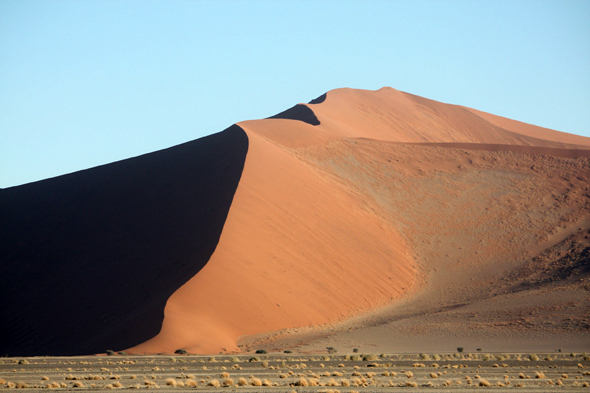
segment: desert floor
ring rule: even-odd
[[[337,392],[410,390],[415,391],[449,391],[513,389],[520,392],[561,391],[590,391],[590,355],[580,353],[506,354],[477,352],[473,354],[461,353],[431,354],[313,354],[305,355],[279,354],[223,355],[214,357],[185,355],[169,356],[123,356],[1,358],[0,363],[0,389],[18,388],[21,392],[45,389],[76,391],[99,391],[107,389],[141,389],[175,391],[196,390],[202,391]]]

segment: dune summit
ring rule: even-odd
[[[0,288],[0,307],[5,311],[6,334],[0,335],[0,352],[15,355],[70,355],[122,350],[132,353],[170,353],[181,348],[198,354],[249,350],[253,348],[317,350],[334,341],[342,348],[374,345],[391,350],[419,350],[443,337],[529,344],[542,336],[552,345],[590,342],[590,240],[590,139],[510,120],[468,108],[437,102],[388,88],[375,91],[336,89],[307,104],[300,104],[267,119],[241,122],[218,134],[155,153],[27,185],[0,190],[1,274],[7,283]]]

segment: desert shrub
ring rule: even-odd
[[[246,379],[242,377],[241,376],[238,380],[238,385],[241,386],[246,386],[248,383]]]
[[[293,352],[290,350],[284,350],[286,351],[282,351],[287,354],[289,354]]]
[[[189,353],[184,349],[178,349],[173,353],[180,355],[186,355]]]
[[[260,379],[253,377],[251,377],[251,385],[254,386],[262,386],[262,381]]]
[[[175,379],[172,378],[167,378],[166,381],[165,379],[166,385],[171,386],[176,386],[177,384]]]
[[[462,353],[464,350],[464,348],[462,347],[458,347],[457,350],[457,352]]]
[[[538,379],[545,379],[546,377],[544,373],[540,372],[537,371],[535,374],[535,378]]]
[[[421,359],[426,360],[430,357],[428,355],[424,353],[420,353],[419,356]]]
[[[227,377],[223,379],[222,385],[225,387],[229,387],[234,385],[234,380],[230,378]]]
[[[266,368],[270,365],[269,364],[268,360],[264,360],[264,362],[263,360],[261,364],[262,366],[262,367]]]
[[[216,379],[214,379],[208,382],[207,386],[216,387],[220,387],[220,382]]]
[[[530,356],[529,354],[529,359],[532,361],[539,361],[539,357],[535,354],[531,354]]]
[[[329,354],[333,354],[334,353],[338,351],[333,347],[326,347],[327,350]]]
[[[365,356],[364,354],[362,360],[365,361],[373,361],[377,360],[377,356],[373,354],[366,354]]]
[[[258,354],[267,354],[267,351],[263,349],[259,349],[258,351],[257,349],[255,353]]]
[[[260,357],[256,356],[252,357],[249,360],[249,362],[259,362],[261,361]]]
[[[186,380],[186,386],[191,387],[197,387],[198,385],[197,381],[194,379],[190,378]]]
[[[412,381],[407,381],[409,382],[405,382],[405,386],[408,387],[417,387],[418,385],[417,383]]]
[[[111,356],[115,355],[115,351],[111,350],[106,350],[107,355],[110,356]]]
[[[297,386],[308,386],[309,384],[305,377],[301,377],[296,381],[295,381],[294,385]]]
[[[480,379],[479,382],[479,386],[483,386],[488,387],[486,386],[491,386],[491,383],[488,381],[484,379]]]

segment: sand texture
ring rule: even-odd
[[[10,309],[11,339],[1,341],[0,351],[15,355],[95,353],[111,349],[136,354],[172,353],[181,347],[191,353],[210,354],[266,349],[316,352],[330,346],[349,351],[356,347],[380,352],[452,350],[461,345],[508,351],[512,348],[590,349],[590,139],[526,124],[463,107],[441,103],[387,88],[376,91],[341,89],[331,91],[308,104],[300,104],[267,119],[241,122],[222,133],[160,152],[66,176],[1,191],[3,244],[10,252],[2,256],[3,277],[15,277],[0,298]],[[79,325],[68,325],[66,313],[79,312]]]

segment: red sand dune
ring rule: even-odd
[[[432,334],[419,329],[436,312],[458,304],[477,306],[496,289],[507,285],[506,293],[524,294],[532,266],[552,247],[565,247],[563,234],[579,237],[567,240],[572,272],[567,278],[550,281],[569,284],[558,291],[578,296],[589,275],[577,265],[585,266],[583,231],[590,229],[588,195],[590,138],[545,129],[466,108],[426,99],[385,87],[377,91],[338,89],[267,119],[243,122],[216,137],[216,150],[197,162],[182,161],[211,151],[206,139],[191,142],[193,148],[183,160],[175,160],[176,148],[66,176],[0,191],[3,234],[11,234],[0,266],[2,277],[35,277],[33,288],[17,280],[0,292],[1,306],[10,307],[10,339],[0,340],[0,351],[15,353],[74,354],[126,349],[130,353],[169,353],[181,348],[198,353],[246,350],[257,344],[274,350],[294,346],[295,331],[304,326],[308,342],[330,334],[350,346],[353,341],[384,341],[365,312],[377,309],[384,336],[414,338]],[[71,195],[61,206],[51,200],[42,205],[45,213],[32,216],[26,212],[54,188],[57,201],[66,189]],[[152,184],[144,183],[138,189],[130,180],[146,172],[146,159],[158,175]],[[117,213],[135,205],[138,193],[152,195],[133,216],[117,217]],[[68,312],[86,306],[77,318],[88,321],[66,329]],[[72,290],[67,284],[80,278],[78,271],[95,277]],[[46,269],[46,258],[60,249],[57,269]],[[131,234],[120,233],[119,227],[130,220],[138,220]],[[164,204],[166,208],[147,229],[143,217],[158,213]],[[94,183],[94,176],[105,177],[92,188],[79,189],[78,182]],[[57,306],[47,299],[55,292],[66,291]],[[361,334],[352,340],[342,335],[352,326]],[[493,323],[477,327],[489,333],[501,328]],[[75,225],[60,224],[62,217],[79,217]],[[90,253],[94,270],[80,270]],[[134,310],[145,303],[153,307],[142,314]],[[105,251],[99,249],[106,239],[116,244]],[[221,234],[206,233],[214,221]],[[169,190],[168,182],[180,176],[178,186]],[[220,197],[224,205],[206,209]],[[49,227],[56,235],[46,239],[43,234]],[[34,253],[25,251],[31,241],[37,246]],[[43,321],[29,329],[24,321]],[[551,269],[534,273],[554,277]],[[474,326],[458,317],[460,327]],[[144,273],[144,263],[158,274]],[[556,258],[544,256],[547,267]],[[83,291],[89,281],[95,283],[91,290]],[[149,329],[137,328],[149,319]],[[246,151],[240,133],[247,135]],[[51,343],[40,337],[48,331]],[[191,239],[207,239],[192,245]],[[75,331],[73,343],[66,338]],[[126,248],[127,239],[136,249]],[[41,228],[31,235],[30,227]],[[181,219],[190,212],[191,220]]]
[[[248,134],[250,148],[241,180],[217,249],[207,266],[169,299],[161,333],[153,339],[130,350],[134,352],[164,352],[179,348],[200,353],[236,351],[239,337],[290,328],[328,323],[397,299],[418,283],[414,249],[410,249],[394,218],[379,213],[383,208],[369,196],[365,186],[355,187],[346,182],[356,176],[353,170],[376,160],[383,149],[376,149],[363,160],[338,144],[345,140],[443,144],[464,149],[500,150],[571,156],[565,148],[575,148],[575,156],[590,157],[590,139],[540,128],[455,106],[424,99],[384,87],[377,92],[346,89],[332,91],[318,104],[301,104],[270,119],[238,123]],[[351,165],[342,171],[326,162],[343,159]],[[378,179],[376,187],[395,188],[387,179]]]

